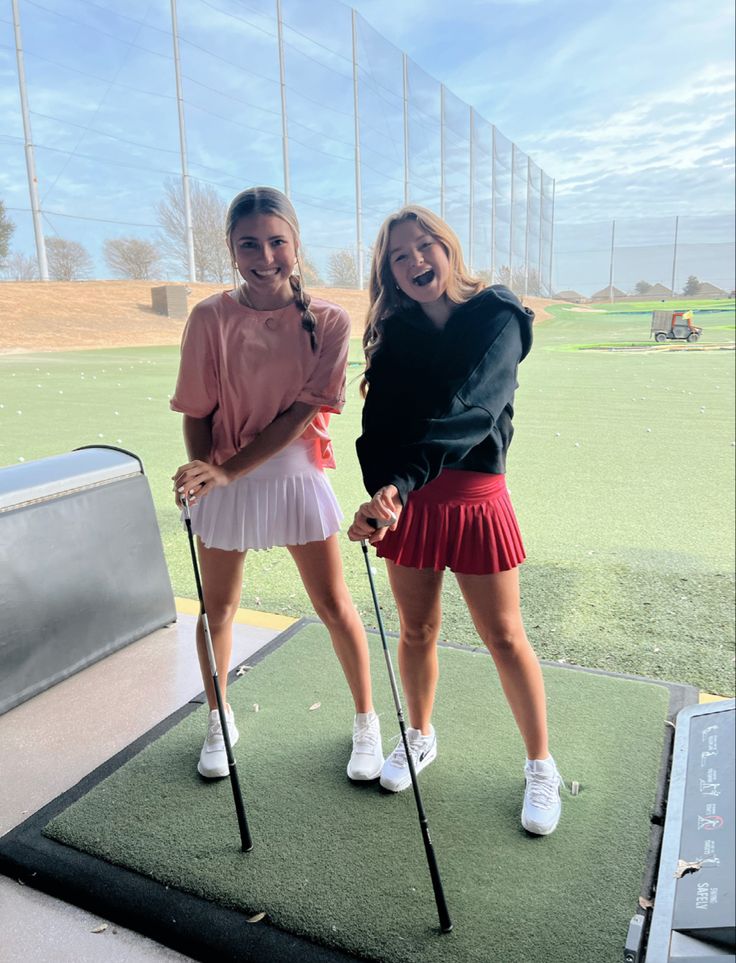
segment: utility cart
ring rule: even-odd
[[[661,343],[670,340],[686,340],[690,342],[695,342],[699,339],[703,329],[693,324],[692,310],[654,310],[652,313],[651,334],[657,342]]]

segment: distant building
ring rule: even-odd
[[[697,297],[706,298],[725,298],[728,296],[726,291],[708,282],[701,282],[698,288]]]
[[[555,297],[558,299],[575,303],[581,303],[588,300],[585,296],[573,290],[567,290],[556,293]]]
[[[596,301],[610,300],[612,294],[614,300],[626,298],[628,296],[622,291],[614,286],[610,289],[607,285],[606,287],[595,293],[591,296],[591,300]]]
[[[659,283],[655,283],[643,297],[650,298],[672,298],[672,290]]]

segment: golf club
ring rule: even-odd
[[[415,799],[438,913],[441,932],[446,933],[451,931],[453,926],[446,903],[439,871],[419,788],[413,761],[409,748],[400,697],[388,647],[370,562],[366,540],[362,539],[361,543],[378,626],[392,691]],[[396,518],[383,521],[368,519],[369,524],[376,528],[392,525]]]
[[[243,852],[252,851],[253,844],[248,825],[236,769],[236,764],[232,749],[219,682],[217,669],[207,616],[192,530],[190,509],[186,495],[182,495],[181,502],[183,507],[200,608],[200,615],[213,684],[217,702],[217,706],[229,769],[229,776],[235,804]]]

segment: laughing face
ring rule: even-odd
[[[231,244],[238,270],[248,286],[248,297],[255,308],[273,309],[294,299],[289,278],[296,264],[296,245],[292,228],[281,218],[272,214],[254,213],[241,218],[235,223],[231,235]]]
[[[396,224],[391,228],[389,239],[389,261],[392,275],[396,283],[403,293],[422,305],[429,305],[444,298],[450,277],[451,266],[445,249],[435,236],[429,233],[414,219],[407,219]]]

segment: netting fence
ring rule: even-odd
[[[105,0],[12,0],[12,12],[0,17],[0,72],[2,79],[0,199],[14,225],[5,277],[39,277],[38,246],[47,247],[50,276],[59,276],[59,252],[68,253],[74,277],[111,277],[117,241],[140,241],[152,260],[147,277],[225,281],[231,269],[221,238],[224,208],[237,191],[256,183],[285,188],[298,210],[310,272],[322,282],[354,287],[366,281],[372,240],[385,216],[407,202],[428,206],[444,216],[459,236],[471,269],[530,294],[551,292],[554,183],[532,160],[489,122],[395,47],[354,10],[334,0],[322,0],[318,7],[295,0],[177,0],[169,4],[130,0],[123,9]],[[187,249],[187,194],[194,238],[192,257]],[[27,172],[29,154],[35,166],[35,201]],[[27,100],[26,126],[19,89]]]

